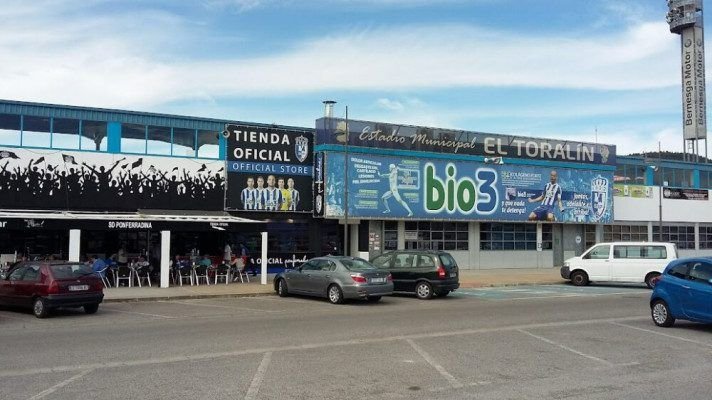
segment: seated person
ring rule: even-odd
[[[92,256],[90,261],[92,268],[93,271],[101,274],[103,278],[105,273],[104,269],[105,269],[107,265],[103,259],[96,256]]]
[[[212,265],[212,261],[208,255],[206,254],[205,254],[199,263],[200,266],[204,266],[211,267]]]

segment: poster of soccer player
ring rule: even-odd
[[[446,159],[389,157],[366,154],[350,154],[346,163],[343,153],[328,153],[325,166],[326,206],[326,217],[340,218],[346,206],[353,218],[444,219],[603,223],[609,222],[613,219],[612,172],[607,170],[586,170],[570,168],[549,168],[537,166],[484,164],[473,161],[455,161]],[[348,175],[348,182],[343,181]]]
[[[232,124],[228,124],[223,133],[227,140],[227,182],[225,205],[226,210],[277,212],[312,212],[313,153],[313,133],[308,131],[288,130]]]

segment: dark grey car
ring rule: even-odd
[[[364,299],[375,302],[380,300],[382,296],[391,295],[393,291],[393,284],[391,274],[387,271],[379,270],[367,261],[359,258],[350,257],[329,256],[311,259],[296,269],[288,269],[276,276],[274,280],[275,291],[282,297],[292,294],[308,295],[328,298],[331,303],[340,304],[346,299]]]

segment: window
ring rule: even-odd
[[[122,126],[121,139],[121,152],[146,154],[146,127],[143,125],[125,124]]]
[[[604,225],[604,236],[603,238],[605,242],[648,242],[648,225]]]
[[[198,133],[198,144],[197,142],[198,157],[203,158],[219,158],[219,133],[214,131],[199,130]]]
[[[81,128],[81,150],[103,151],[107,151],[107,122],[83,120]],[[122,143],[122,151],[123,149],[123,141]]]
[[[700,173],[700,188],[707,189],[712,189],[712,171],[707,171],[701,170]]]
[[[40,267],[37,265],[32,265],[28,267],[27,268],[22,278],[23,281],[33,281],[33,282],[38,280],[40,274],[39,273]]]
[[[392,261],[393,255],[391,254],[385,254],[387,255],[382,255],[375,258],[372,262],[372,264],[379,268],[386,268],[390,267],[391,259]]]
[[[173,141],[172,154],[174,155],[181,156],[196,157],[196,131],[192,129],[173,128]]]
[[[316,266],[315,270],[325,271],[323,272],[329,272],[335,270],[336,266],[334,263],[328,260],[316,260],[315,262],[317,267]]]
[[[712,264],[705,263],[699,262],[693,262],[689,272],[689,276],[690,280],[695,281],[701,281],[706,283],[710,283],[710,279],[712,279]]]
[[[675,266],[668,271],[668,274],[681,279],[686,279],[687,277],[688,270],[689,264],[687,263],[683,263]]]
[[[482,223],[480,226],[480,250],[537,250],[537,224],[513,223]],[[542,249],[551,249],[552,237],[551,224],[542,224]]]
[[[393,268],[412,268],[414,263],[415,255],[408,253],[400,253],[395,256],[394,264]]]
[[[359,258],[354,258],[352,259],[346,258],[341,260],[342,264],[350,271],[354,271],[373,270],[374,266],[367,261]],[[335,269],[331,269],[332,272]],[[335,268],[335,265],[332,267]]]
[[[166,155],[171,155],[171,128],[167,127],[147,126],[147,154]]]
[[[52,147],[60,149],[79,149],[80,145],[79,126],[79,120],[59,118],[54,118],[52,124]]]
[[[699,241],[700,249],[712,249],[712,226],[699,226],[699,236],[700,234]]]
[[[692,187],[692,171],[693,170],[663,167],[654,172],[654,185],[661,186],[659,185],[674,187]]]
[[[426,255],[419,255],[418,257],[418,261],[417,266],[420,268],[431,268],[436,266],[435,262],[432,256]]]
[[[21,117],[18,115],[4,114],[0,114],[0,144],[19,146],[21,143]]]
[[[638,165],[634,165],[618,164],[616,168],[615,177],[617,182],[629,184],[644,184],[645,182],[646,166]]]
[[[311,260],[313,261],[309,261],[303,264],[301,268],[305,271],[310,271],[319,270],[320,268],[319,264],[316,262],[319,260]]]
[[[83,264],[63,264],[61,265],[51,265],[50,268],[55,279],[70,279],[79,278],[84,276],[91,275],[94,273],[91,266]]]
[[[394,221],[384,221],[384,250],[389,251],[396,250],[398,243],[398,222]]]
[[[23,121],[22,143],[24,146],[39,147],[43,147],[47,148],[51,147],[50,122],[50,118],[42,117],[24,116]]]
[[[439,256],[441,262],[444,266],[448,268],[455,267],[457,266],[457,264],[453,257],[448,254],[442,254]]]
[[[667,249],[663,246],[645,246],[627,245],[625,246],[614,246],[614,258],[653,259],[667,259]]]
[[[595,247],[585,255],[582,257],[585,259],[608,259],[610,252],[610,245],[602,245]]]
[[[653,225],[653,236],[654,240],[659,240],[665,242],[675,243],[679,249],[695,249],[695,239],[694,226],[662,226],[662,239],[659,235],[660,229],[658,225]]]
[[[596,226],[594,225],[585,225],[585,248],[588,248],[587,249],[591,247],[597,243],[596,238]]]
[[[27,268],[27,267],[22,266],[24,267],[19,267],[13,270],[10,274],[8,279],[11,281],[19,281]]]
[[[405,240],[406,249],[413,250],[469,250],[468,241],[469,235],[467,222],[431,222],[427,221],[411,222],[405,222]]]

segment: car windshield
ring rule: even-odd
[[[377,268],[371,264],[367,261],[363,259],[357,258],[344,258],[339,261],[349,270],[353,271],[372,270]]]
[[[84,276],[89,275],[93,273],[92,267],[87,265],[81,264],[60,264],[56,265],[50,265],[49,267],[55,279],[69,279],[78,278]]]

